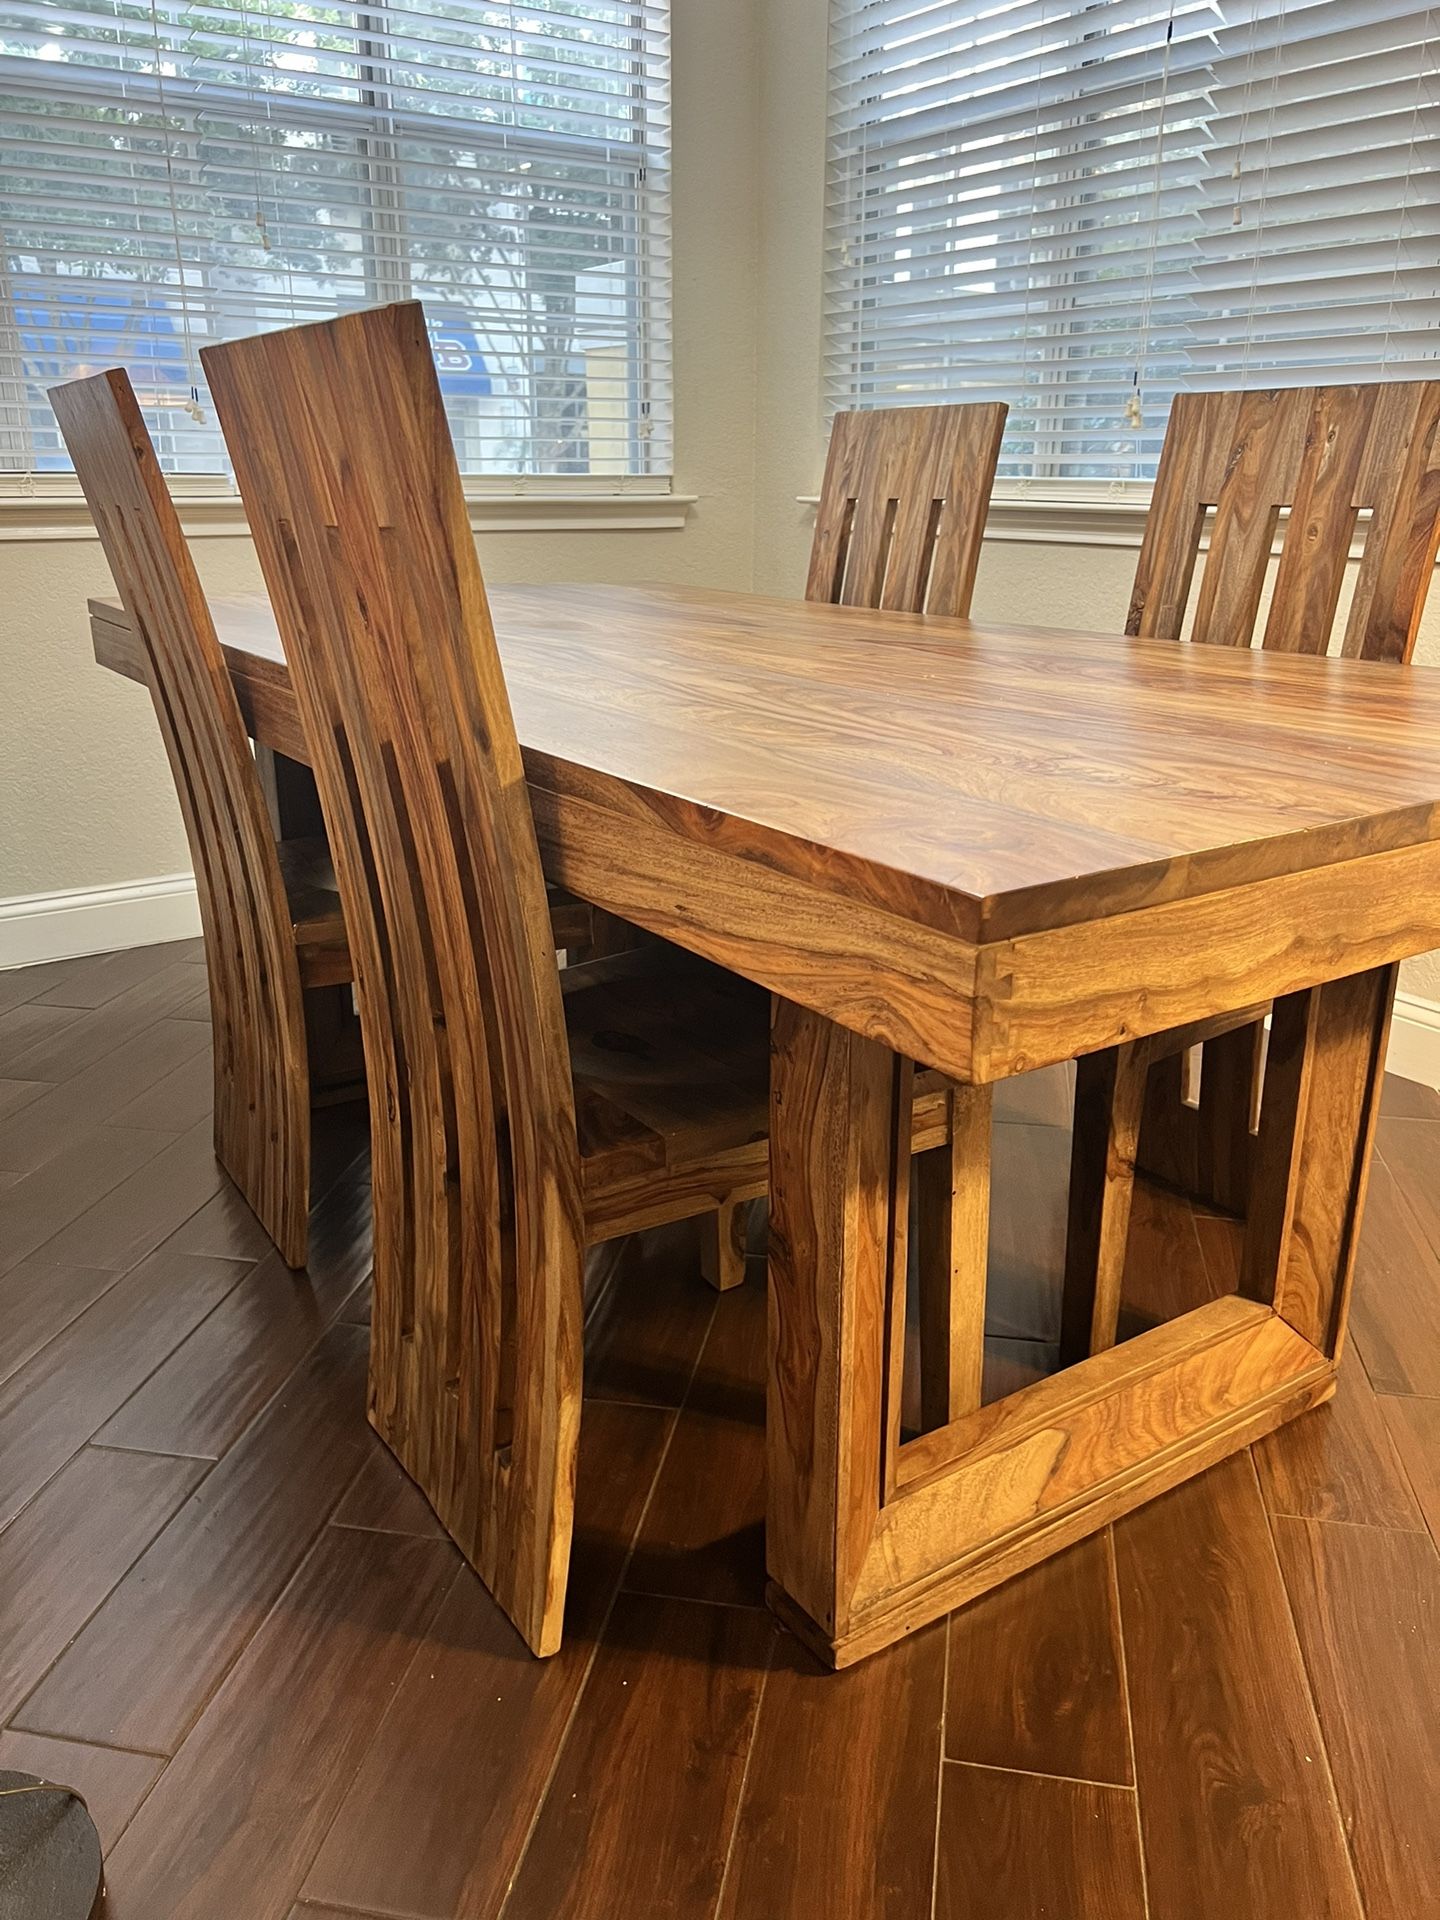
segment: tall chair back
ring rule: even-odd
[[[145,649],[151,692],[181,807],[197,882],[214,1028],[215,1134],[217,1154],[290,1264],[303,1265],[307,1224],[310,1091],[302,991],[292,921],[271,827],[244,724],[208,607],[167,486],[128,376],[117,369],[57,387],[49,394],[127,614]]]
[[[1008,410],[1004,404],[967,404],[845,412],[834,418],[804,597],[826,603],[959,617],[968,616],[989,502]]]
[[[1361,511],[1370,515],[1343,643],[1345,656],[1405,663],[1410,658],[1440,539],[1440,381],[1180,395],[1172,408],[1145,530],[1127,624],[1130,634],[1180,638],[1208,509],[1213,509],[1208,551],[1196,600],[1191,638],[1235,647],[1252,645],[1282,507],[1290,510],[1262,646],[1317,655],[1329,652],[1346,565]]]
[[[410,302],[205,350],[205,367],[275,607],[311,747],[352,945],[370,1091],[376,1236],[369,1415],[533,1649],[547,1653],[559,1644],[579,1418],[583,1226],[573,1090],[557,966],[527,789],[485,591],[420,305]]]

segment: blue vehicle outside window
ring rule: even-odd
[[[72,276],[20,274],[12,280],[11,289],[38,471],[69,471],[70,462],[58,445],[46,393],[51,385],[116,366],[126,367],[143,407],[174,407],[189,396],[191,377],[180,320],[169,289]],[[472,323],[462,312],[427,308],[427,323],[443,392],[452,399],[486,398],[494,392],[493,380]]]

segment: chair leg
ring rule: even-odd
[[[990,1178],[991,1087],[954,1084],[947,1090],[949,1144],[916,1155],[911,1173],[915,1194],[919,1303],[920,1414],[922,1431],[933,1431],[979,1408],[982,1398]]]
[[[271,1073],[251,1054],[239,1061],[226,1061],[216,1032],[214,1152],[290,1268],[299,1269],[307,1264],[310,1152],[310,1093],[305,1061],[270,1063]]]
[[[1124,1045],[1080,1058],[1077,1073],[1059,1364],[1066,1367],[1115,1345],[1134,1182],[1136,1154],[1146,1087],[1146,1055],[1131,1045]]]
[[[717,1209],[700,1219],[700,1254],[702,1275],[716,1291],[726,1291],[743,1284],[746,1276],[746,1243],[750,1202],[741,1200],[722,1203]]]

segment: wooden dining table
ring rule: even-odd
[[[493,611],[547,875],[592,903],[755,980],[773,992],[767,1557],[772,1605],[831,1663],[846,1665],[1061,1548],[1327,1398],[1335,1389],[1398,961],[1440,944],[1440,674],[1369,663],[884,613],[692,587],[497,587]],[[1273,1037],[1254,1155],[1242,1287],[990,1404],[963,1395],[928,1432],[901,1426],[911,1102],[916,1063],[946,1076],[953,1098],[951,1339],[959,1352],[983,1339],[991,1087],[1001,1078],[1273,1002]],[[268,605],[260,598],[219,598],[213,613],[251,736],[283,765],[308,757],[296,700]],[[118,603],[91,602],[94,651],[102,665],[143,681],[142,650]]]

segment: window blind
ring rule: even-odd
[[[1012,407],[1001,473],[1066,481],[1152,478],[1172,395],[1180,388],[1363,380],[1434,372],[1440,307],[1435,265],[1440,224],[1436,9],[1389,0],[854,0],[832,0],[825,377],[831,407],[1002,398]]]
[[[660,0],[368,0],[362,5],[309,4],[309,0],[0,0],[0,467],[43,471],[68,466],[44,393],[56,380],[117,363],[129,367],[167,469],[180,474],[221,473],[225,455],[197,355],[204,343],[412,296],[424,302],[462,467],[471,474],[666,474],[669,446],[668,7]]]

